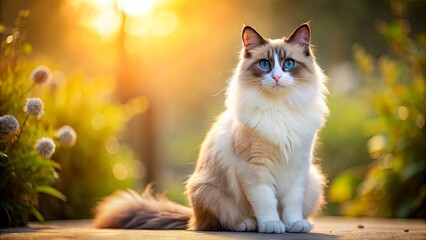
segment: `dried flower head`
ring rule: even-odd
[[[61,146],[67,147],[71,147],[75,144],[77,137],[77,135],[75,131],[71,126],[67,125],[65,125],[58,129],[56,134],[58,141]]]
[[[36,116],[38,120],[44,113],[44,106],[42,100],[39,98],[28,98],[24,110],[26,112],[30,115]]]
[[[17,119],[14,116],[10,115],[5,115],[1,117],[0,118],[0,135],[5,135],[9,134],[14,133],[19,129],[19,123]]]
[[[55,151],[55,146],[54,141],[50,138],[46,137],[42,137],[44,138],[39,139],[35,145],[35,148],[40,155],[45,158],[50,158],[53,154]]]
[[[38,66],[32,71],[30,75],[30,79],[36,84],[41,84],[45,82],[50,80],[52,77],[52,73],[50,69],[48,67],[44,66]]]

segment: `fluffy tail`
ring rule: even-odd
[[[128,229],[132,228],[137,229],[163,229],[178,230],[187,229],[188,222],[193,213],[191,208],[183,206],[171,201],[162,195],[153,195],[152,186],[148,185],[144,192],[140,195],[134,191],[130,190],[117,192],[103,200],[98,205],[95,211],[94,226],[100,228],[123,228]]]

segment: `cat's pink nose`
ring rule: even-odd
[[[280,74],[275,74],[272,76],[274,80],[278,82],[282,75]]]

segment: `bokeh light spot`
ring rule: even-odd
[[[94,19],[94,23],[93,24],[95,28],[99,34],[105,37],[112,37],[116,35],[119,31],[121,26],[121,18],[119,12],[113,9],[106,9],[108,10],[103,10],[98,16],[98,17]]]
[[[118,140],[114,137],[110,137],[106,140],[105,145],[105,147],[106,151],[110,154],[115,154],[119,152],[120,148],[120,144]]]
[[[407,119],[409,115],[409,111],[407,107],[403,106],[399,106],[397,110],[397,114],[398,116],[401,120],[405,120]]]
[[[148,109],[149,105],[149,101],[147,97],[143,96],[139,96],[131,99],[124,105],[124,113],[129,116],[133,116],[138,114],[142,114],[146,112]]]
[[[381,154],[385,147],[386,141],[385,137],[381,135],[376,135],[369,139],[367,144],[368,146],[368,150],[370,154],[370,155],[373,159],[377,159]]]
[[[416,124],[419,129],[422,129],[424,127],[425,123],[425,117],[423,115],[419,114],[418,114],[416,118]]]
[[[6,39],[6,43],[8,44],[12,43],[14,39],[13,35],[9,35]]]
[[[128,170],[126,166],[122,163],[115,163],[113,167],[113,174],[116,179],[120,180],[124,180],[128,178]]]

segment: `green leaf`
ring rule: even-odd
[[[52,161],[51,162],[52,165],[55,169],[62,170],[62,167],[58,162]]]
[[[43,193],[50,195],[59,199],[65,202],[66,200],[67,202],[67,197],[59,191],[56,189],[52,187],[45,185],[41,186],[37,186],[36,188],[36,192]]]
[[[1,152],[0,153],[0,157],[8,158],[8,157],[5,153]]]
[[[31,206],[31,212],[32,214],[39,222],[44,223],[45,223],[44,217],[42,215],[34,206]]]

